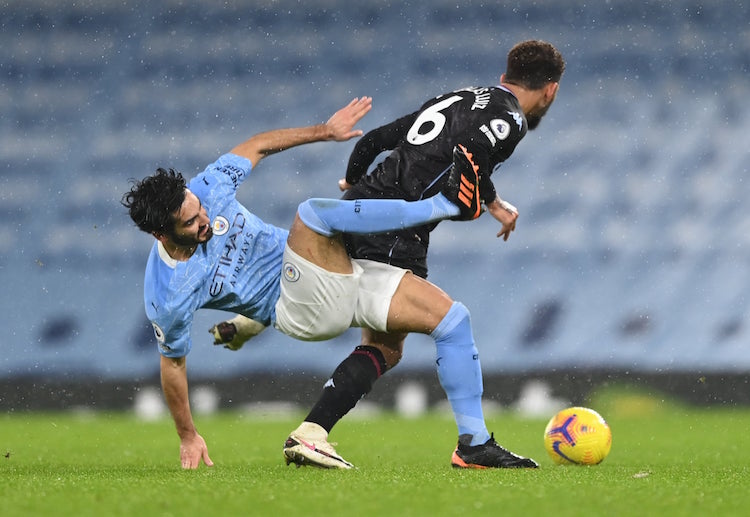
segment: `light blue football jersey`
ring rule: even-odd
[[[158,241],[152,247],[145,272],[144,295],[146,313],[154,328],[160,353],[167,357],[181,357],[188,354],[192,346],[190,331],[194,313],[201,308],[219,309],[242,314],[269,326],[275,321],[275,306],[280,294],[280,280],[283,252],[288,234],[287,230],[265,223],[236,200],[236,190],[248,176],[252,168],[251,162],[243,157],[226,153],[188,183],[188,187],[200,200],[211,221],[214,236],[208,242],[200,246],[188,261],[176,261],[170,258]]]

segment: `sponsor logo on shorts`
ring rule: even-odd
[[[290,282],[296,282],[300,277],[300,273],[298,269],[290,262],[285,262],[283,269],[283,274],[285,279]]]
[[[212,225],[213,233],[218,236],[220,236],[228,232],[229,226],[228,220],[222,216],[218,216],[214,221]]]

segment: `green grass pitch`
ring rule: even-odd
[[[207,441],[215,467],[183,472],[179,467],[178,442],[170,419],[142,423],[128,414],[14,413],[0,415],[0,513],[3,517],[41,515],[134,515],[138,517],[180,515],[399,515],[610,515],[746,515],[750,504],[750,408],[694,408],[664,403],[657,399],[628,394],[616,397],[602,397],[587,404],[604,415],[613,429],[613,450],[603,463],[595,467],[555,466],[543,450],[542,433],[547,420],[523,418],[510,411],[488,414],[487,419],[499,442],[542,463],[538,470],[468,471],[451,469],[449,462],[456,435],[451,417],[434,413],[417,419],[403,419],[387,412],[376,417],[343,419],[332,435],[340,453],[359,468],[351,471],[328,471],[284,465],[281,443],[303,415],[282,418],[236,412],[196,417],[197,425]]]

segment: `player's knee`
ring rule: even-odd
[[[382,356],[386,367],[386,371],[391,369],[399,363],[403,355],[403,348],[407,334],[395,333],[386,333],[378,332],[363,328],[361,345],[376,348]]]
[[[395,350],[391,348],[387,347],[378,347],[382,354],[385,360],[387,370],[394,368],[400,361],[403,355],[402,350],[398,349]]]
[[[330,237],[335,233],[329,224],[321,217],[320,213],[322,205],[321,204],[324,200],[314,198],[303,201],[298,207],[297,214],[301,221],[309,228],[319,234]]]
[[[452,329],[459,328],[463,330],[468,329],[470,332],[471,326],[471,316],[467,307],[462,303],[458,301],[454,301],[450,309],[441,322],[441,325],[445,325],[447,327]]]
[[[474,347],[474,341],[471,326],[471,320],[469,310],[460,302],[453,302],[449,310],[431,334],[433,338],[438,346],[467,347]]]
[[[452,312],[454,316],[457,320],[470,322],[470,313],[468,309],[462,302],[458,301],[454,301],[451,308],[450,313]]]

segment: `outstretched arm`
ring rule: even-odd
[[[339,110],[325,123],[306,127],[278,129],[256,134],[246,141],[233,148],[231,152],[249,159],[254,168],[263,157],[300,145],[320,141],[345,141],[362,135],[362,131],[353,129],[357,122],[372,108],[372,97],[354,98],[348,105]]]
[[[160,368],[162,388],[166,401],[172,415],[180,441],[180,454],[182,469],[197,469],[202,459],[207,466],[214,466],[208,454],[206,442],[195,428],[190,409],[188,395],[188,386],[186,366],[186,358],[169,358],[161,356]]]

